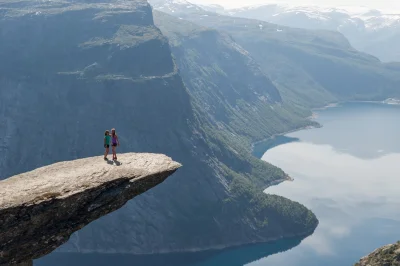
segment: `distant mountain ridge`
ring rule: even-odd
[[[224,14],[236,15],[234,16],[241,15],[254,11],[258,12],[263,11],[265,16],[271,16],[272,21],[273,20],[286,15],[304,15],[311,19],[319,20],[321,23],[326,22],[344,23],[347,21],[351,21],[355,23],[360,22],[360,26],[364,26],[365,30],[375,30],[387,27],[391,27],[400,23],[400,14],[393,14],[378,10],[364,7],[346,7],[348,6],[338,7],[308,6],[307,5],[301,6],[296,6],[284,4],[267,4],[263,5],[251,6],[234,9],[224,10]]]
[[[400,61],[400,20],[400,13],[391,13],[379,10],[362,7],[333,7],[311,6],[294,6],[282,4],[267,4],[265,5],[252,6],[228,10],[220,10],[214,9],[215,12],[227,15],[262,20],[286,26],[310,29],[324,29],[338,31],[344,34],[355,48],[359,50],[376,56],[383,61]]]
[[[179,18],[182,25],[188,24],[184,19],[201,26],[227,33],[232,36],[236,43],[246,50],[278,89],[283,98],[283,102],[295,106],[318,107],[333,101],[360,100],[383,100],[389,97],[398,97],[398,90],[400,82],[398,64],[394,63],[388,64],[381,63],[379,59],[374,56],[356,50],[344,35],[338,31],[306,29],[284,26],[260,20],[225,15],[207,11],[203,8],[194,9],[180,8],[176,4],[173,12],[168,12],[169,9],[161,9],[160,6],[150,1],[154,8]]]
[[[400,18],[400,12],[395,13],[363,7],[354,7],[350,6],[336,7],[330,7],[306,5],[301,6],[282,4],[264,4],[232,9],[226,9],[219,5],[197,5],[185,0],[158,0],[154,1],[150,1],[153,6],[160,11],[176,15],[189,11],[217,13],[222,15],[260,20],[284,26],[308,29],[321,29],[335,31],[342,33],[357,50],[373,55],[385,62],[389,62],[400,61]]]
[[[199,11],[204,10],[198,5],[197,5],[185,0],[155,0],[150,3],[156,8],[164,12],[170,13],[181,12],[181,10],[185,10],[186,9],[190,11],[198,10]]]

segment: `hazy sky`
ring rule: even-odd
[[[194,0],[190,1],[189,2],[197,3],[202,4],[219,4],[226,7],[238,7],[247,5],[251,5],[267,3],[275,3],[279,2],[300,5],[311,4],[316,5],[339,6],[363,6],[373,8],[383,9],[388,10],[393,9],[400,10],[400,0],[277,0],[273,1],[269,0]]]

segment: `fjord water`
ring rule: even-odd
[[[267,189],[266,193],[277,194],[299,202],[311,209],[318,217],[320,224],[313,235],[305,239],[292,239],[219,251],[147,256],[87,254],[86,255],[54,253],[40,260],[36,261],[35,265],[45,266],[56,265],[77,265],[93,266],[112,265],[159,266],[163,265],[192,266],[239,266],[243,265],[258,266],[308,266],[353,265],[359,258],[380,246],[400,240],[400,213],[398,209],[400,201],[400,106],[375,103],[346,103],[317,112],[316,120],[322,124],[322,128],[300,131],[276,138],[275,143],[268,142],[269,150],[264,154],[263,159],[280,167],[294,178],[294,182],[285,182]]]
[[[324,126],[321,128],[296,132],[287,135],[297,141],[274,147],[264,154],[263,159],[280,167],[295,179],[294,182],[287,182],[268,188],[265,192],[283,196],[304,204],[316,214],[320,223],[314,234],[305,240],[297,247],[288,252],[277,254],[250,264],[254,266],[259,265],[284,265],[288,266],[323,265],[353,265],[361,257],[381,246],[400,240],[400,213],[398,209],[400,201],[400,122],[400,106],[375,103],[348,103],[318,112],[317,120]]]

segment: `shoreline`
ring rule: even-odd
[[[169,254],[192,253],[197,252],[218,251],[227,250],[239,247],[275,242],[281,240],[299,237],[307,237],[314,233],[319,224],[319,220],[317,226],[317,227],[312,230],[307,231],[300,234],[295,234],[283,235],[279,237],[264,239],[265,240],[250,241],[246,241],[242,243],[235,243],[222,245],[218,245],[212,246],[208,248],[196,248],[186,249],[179,251],[162,251],[154,254],[164,255],[162,254]],[[276,137],[281,136],[300,131],[321,128],[324,126],[318,123],[319,122],[313,121],[317,123],[316,125],[309,125],[292,129],[281,133],[274,134],[267,138],[251,143],[251,152],[254,153],[254,147],[258,144],[271,140]],[[382,101],[343,101],[331,103],[325,106],[311,109],[312,115],[306,118],[311,121],[316,119],[319,115],[314,111],[324,110],[329,108],[333,108],[337,107],[342,104],[347,103],[374,103],[388,105],[394,105],[389,103],[385,103],[386,100]],[[285,173],[285,178],[276,180],[265,186],[262,190],[265,194],[265,191],[268,187],[275,186],[288,181],[293,182],[294,178],[289,175],[290,174]],[[152,255],[150,254],[137,254],[140,255]],[[398,104],[395,105],[400,105],[400,99]],[[267,149],[264,153],[268,151]],[[261,158],[258,159],[262,160]]]
[[[260,141],[254,142],[252,143],[251,148],[251,152],[256,158],[267,163],[269,163],[263,160],[262,160],[262,156],[260,157],[256,156],[254,153],[255,146],[264,142],[268,142],[277,137],[286,135],[292,133],[304,130],[309,130],[318,128],[322,128],[322,125],[319,124],[315,126],[310,125],[297,128],[281,133],[275,134],[270,137],[264,139]],[[264,186],[262,188],[263,193],[265,193],[265,190],[269,188],[269,187],[276,186],[284,182],[293,182],[296,180],[288,174],[282,169],[283,170],[285,174],[285,178],[272,181]],[[266,149],[263,153],[264,154],[270,149]]]
[[[263,139],[259,141],[253,142],[251,145],[251,152],[255,151],[254,150],[255,145],[271,140],[276,137],[281,136],[282,136],[299,131],[305,130],[309,130],[319,128],[320,128],[323,126],[318,124],[318,127],[317,125],[315,126],[310,125],[297,128],[280,133],[278,133],[274,134],[267,138]]]
[[[303,130],[307,130],[319,128],[321,128],[324,126],[316,122],[318,124],[314,126],[312,125],[311,125],[295,128],[281,133],[277,133],[272,135],[271,136],[258,141],[252,142],[251,147],[251,152],[253,152],[254,148],[254,146],[263,142],[265,142],[274,138],[278,136],[281,136]],[[313,111],[320,110],[324,110],[328,108],[331,108],[336,107],[340,104],[345,102],[334,102],[321,107],[318,107],[310,109],[312,113],[310,117],[305,117],[306,120],[312,121],[318,117],[316,113]]]
[[[342,104],[349,103],[371,103],[387,105],[400,105],[400,99],[390,98],[388,98],[388,99],[380,101],[356,101],[358,100],[350,101],[343,101],[333,102],[321,107],[312,108],[311,111],[312,112],[311,116],[304,118],[307,120],[317,122],[314,120],[318,118],[318,114],[314,111],[319,111],[328,109],[329,108],[335,108]],[[317,128],[321,128],[324,126],[318,123],[319,124],[314,126],[310,125],[292,129],[281,133],[277,133],[272,135],[271,136],[258,141],[252,143],[251,146],[251,152],[255,151],[254,150],[254,146],[263,142],[269,141],[278,136],[283,136],[292,133],[304,130],[316,129]],[[387,103],[386,101],[390,100],[391,99],[395,99],[394,100],[399,102],[397,103]]]
[[[294,182],[295,180],[294,178],[289,175],[290,174],[285,173],[285,178],[283,179],[276,180],[271,182],[271,183],[267,185],[262,188],[263,193],[265,193],[265,190],[269,188],[270,187],[276,186],[284,182]]]
[[[254,150],[255,146],[264,142],[270,141],[279,136],[284,136],[288,134],[304,130],[316,129],[317,128],[321,128],[324,126],[314,120],[318,118],[317,111],[321,111],[325,110],[329,108],[334,108],[338,107],[343,104],[350,103],[370,103],[386,105],[395,105],[400,106],[400,99],[393,98],[389,98],[384,100],[378,101],[359,101],[355,100],[351,101],[343,101],[333,102],[321,107],[311,108],[312,115],[306,118],[307,120],[316,122],[318,124],[314,126],[311,125],[297,128],[280,133],[275,134],[269,137],[251,144],[251,151],[254,156]],[[269,187],[278,185],[286,181],[294,182],[294,178],[289,175],[285,172],[287,178],[276,180],[265,186],[264,185],[263,192]],[[270,149],[266,149],[263,154],[264,154]],[[258,159],[262,160],[262,157]],[[283,144],[278,144],[281,145]]]
[[[314,111],[329,109],[327,108],[333,108],[345,102],[333,102],[321,107],[313,108],[311,110],[312,113],[311,116],[305,118],[306,120],[313,121],[317,123],[316,125],[310,125],[296,128],[280,133],[273,134],[273,135],[267,138],[252,143],[251,146],[251,152],[255,157],[254,152],[255,146],[264,142],[270,141],[275,138],[279,136],[283,136],[292,133],[304,130],[309,130],[323,127],[324,126],[314,120],[318,118],[318,114]],[[286,178],[273,181],[267,185],[264,186],[262,190],[265,194],[265,190],[272,186],[276,186],[284,182],[294,182],[295,179],[285,172],[285,177]],[[264,154],[270,149],[266,149],[263,154]],[[263,161],[261,156],[259,159]],[[284,171],[283,168],[282,171]]]
[[[250,245],[254,245],[266,243],[272,243],[281,240],[299,237],[306,237],[314,233],[315,229],[299,234],[290,234],[277,237],[267,238],[262,240],[250,241],[245,241],[238,243],[223,244],[217,245],[212,245],[206,248],[201,248],[173,249],[165,249],[150,253],[136,253],[127,251],[123,252],[119,252],[103,250],[96,251],[94,250],[82,250],[81,252],[71,251],[60,251],[54,253],[63,254],[75,254],[112,255],[126,255],[141,256],[177,254],[176,255],[187,253],[206,252],[219,251],[223,251],[240,247],[245,247]],[[273,139],[273,138],[304,130],[314,129],[324,127],[318,123],[319,124],[314,126],[310,125],[296,128],[280,133],[277,133],[259,141],[251,143],[251,152],[253,152],[256,145]],[[318,116],[314,111],[324,110],[328,108],[332,108],[337,107],[341,104],[346,103],[375,103],[379,104],[392,105],[383,101],[346,101],[344,102],[340,102],[332,103],[322,107],[311,109],[312,115],[306,118],[310,120],[316,119]],[[269,187],[277,185],[286,181],[294,181],[294,179],[289,175],[285,173],[285,178],[273,181],[264,188],[263,191]],[[267,149],[264,153],[268,151]]]

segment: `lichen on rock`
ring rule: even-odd
[[[400,241],[395,244],[388,245],[378,249],[373,252],[367,256],[363,257],[355,266],[400,266]]]

